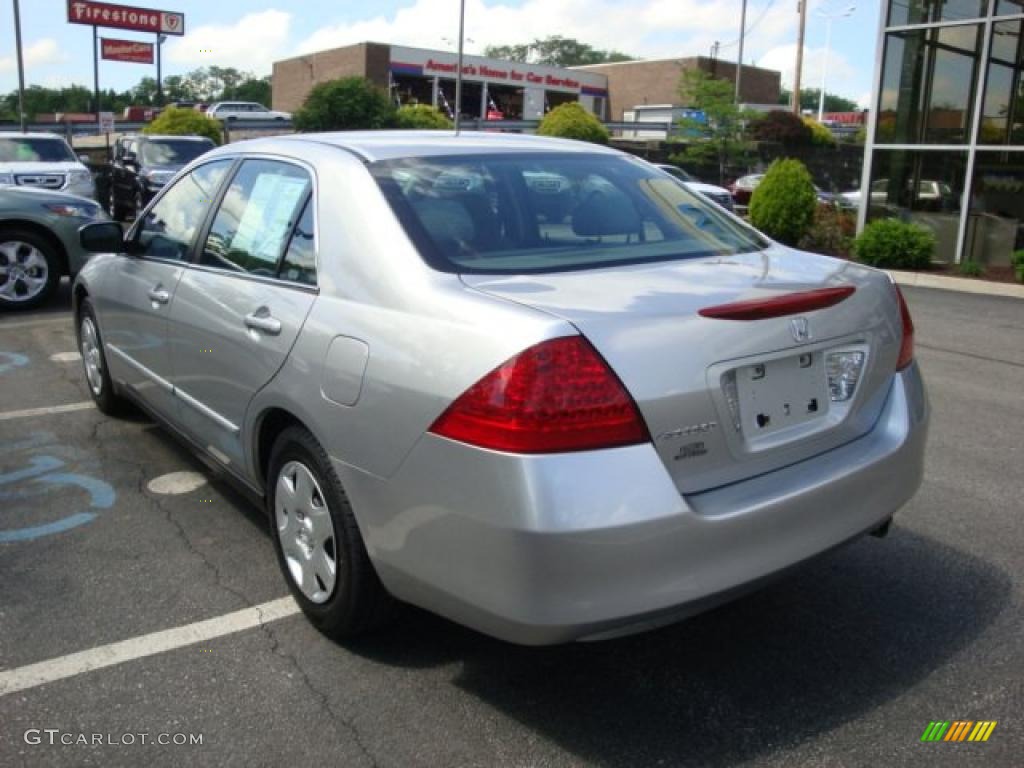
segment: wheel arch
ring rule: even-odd
[[[18,230],[29,231],[45,240],[53,246],[60,262],[62,276],[69,274],[69,263],[67,251],[60,238],[44,225],[30,219],[15,218],[0,220],[0,234],[12,230]]]
[[[278,436],[286,429],[292,426],[301,427],[315,436],[315,432],[300,418],[285,408],[278,406],[270,406],[260,413],[256,420],[255,441],[253,448],[254,468],[259,486],[266,495],[268,491],[267,484],[267,475],[272,448]]]

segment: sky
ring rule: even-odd
[[[124,4],[186,13],[186,35],[164,44],[163,69],[165,76],[209,65],[232,66],[260,75],[269,74],[273,60],[362,41],[373,41],[440,49],[453,48],[458,29],[458,0],[138,0]],[[738,51],[741,0],[466,0],[466,52],[481,53],[486,45],[520,43],[555,34],[575,38],[599,48],[613,48],[642,59],[709,54],[715,40],[721,43],[719,58],[735,61]],[[826,90],[848,97],[866,106],[870,99],[880,5],[879,0],[809,0],[803,80],[805,87],[819,87],[825,58],[826,22],[821,14],[839,14],[854,6],[851,15],[833,21]],[[51,86],[92,83],[92,29],[67,23],[66,0],[20,0],[27,83]],[[784,85],[791,85],[795,61],[798,18],[797,0],[748,0],[747,35],[744,61],[782,71]],[[12,0],[0,0],[0,93],[17,86]],[[103,61],[100,65],[100,87],[125,90],[146,75],[155,76],[155,66]],[[154,36],[103,28],[100,35],[125,39],[152,40]]]

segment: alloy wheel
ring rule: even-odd
[[[49,276],[49,265],[44,254],[32,244],[16,240],[0,243],[0,297],[8,301],[17,303],[32,301],[46,288]]]

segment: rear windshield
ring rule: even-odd
[[[441,270],[462,273],[522,273],[575,270],[654,261],[728,255],[763,249],[769,244],[754,231],[736,222],[721,209],[687,190],[679,181],[637,159],[614,155],[511,154],[483,156],[453,156],[382,161],[370,166],[375,178],[409,234],[430,264]]]
[[[58,162],[77,161],[70,148],[64,140],[59,138],[24,138],[0,137],[0,162]]]
[[[145,165],[184,165],[213,148],[214,142],[174,140],[152,140],[142,143],[142,158]]]

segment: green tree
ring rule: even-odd
[[[634,60],[633,57],[617,51],[598,49],[574,39],[556,35],[540,39],[535,39],[531,43],[514,45],[492,46],[485,47],[485,55],[496,58],[502,58],[520,62],[565,67]]]
[[[798,116],[790,111],[780,110],[774,110],[760,115],[752,122],[750,129],[752,137],[759,141],[775,142],[791,147],[808,145],[812,143],[813,136],[811,128]]]
[[[164,135],[192,135],[208,137],[218,145],[222,142],[222,126],[218,121],[203,114],[197,110],[190,108],[180,108],[171,106],[163,109],[157,117],[142,131],[147,134]]]
[[[855,101],[826,91],[824,106],[824,112],[846,112],[859,111],[859,107]],[[813,110],[816,114],[819,104],[820,88],[801,88],[800,110]],[[792,90],[783,88],[780,92],[778,103],[782,105],[790,105],[792,101]]]
[[[770,237],[787,245],[795,246],[811,227],[817,207],[817,194],[811,177],[804,165],[795,159],[780,159],[773,162],[763,179],[754,190],[749,207],[750,222]]]
[[[683,104],[701,111],[706,120],[686,119],[680,121],[680,127],[690,140],[684,151],[671,158],[673,162],[706,165],[716,164],[719,169],[719,183],[724,182],[727,166],[744,163],[752,157],[753,146],[746,135],[746,125],[756,117],[756,113],[740,110],[734,101],[734,85],[731,81],[715,78],[702,70],[685,70],[680,83],[679,90]]]
[[[830,129],[813,118],[809,117],[804,117],[803,122],[811,132],[811,143],[816,146],[835,146],[837,140]]]
[[[586,141],[599,144],[607,144],[609,140],[609,133],[599,119],[577,102],[567,102],[551,110],[541,121],[537,131],[538,135]]]
[[[386,93],[362,77],[348,77],[321,83],[315,86],[293,118],[296,129],[300,131],[317,131],[359,129],[379,129],[394,126],[395,110]]]
[[[262,78],[250,78],[242,80],[230,92],[225,91],[221,98],[227,100],[233,100],[257,102],[269,107],[272,103],[272,89],[270,75]]]
[[[396,127],[403,129],[445,130],[453,127],[452,121],[439,110],[432,106],[425,104],[414,105],[410,104],[399,108],[396,113]]]

